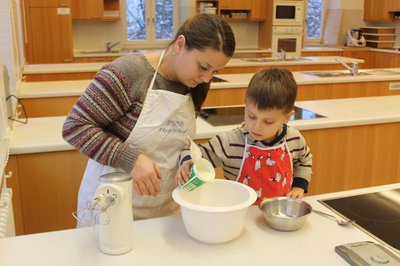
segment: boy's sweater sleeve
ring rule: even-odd
[[[214,167],[222,166],[222,164],[221,159],[216,155],[222,153],[219,151],[220,147],[218,140],[219,136],[215,136],[207,142],[201,144],[197,144],[202,154],[202,157],[206,159],[211,162]],[[184,149],[186,150],[182,151],[179,159],[179,163],[180,165],[184,162],[191,159],[190,153],[190,149]]]
[[[92,159],[102,164],[121,168],[130,173],[133,164],[141,153],[135,150],[123,140],[115,135],[106,131],[107,126],[125,116],[132,104],[130,97],[129,86],[118,69],[109,65],[105,65],[96,75],[93,80],[69,113],[63,126],[62,133],[64,140]]]
[[[202,153],[202,157],[210,161],[214,168],[219,167],[223,167],[225,162],[227,161],[233,151],[230,145],[232,142],[236,142],[238,138],[239,140],[243,137],[239,130],[234,130],[230,131],[224,132],[215,136],[205,143],[199,144],[198,145]],[[191,159],[189,150],[185,150],[181,153],[180,160],[180,164],[189,159]]]
[[[312,173],[312,155],[310,150],[306,143],[304,137],[299,133],[300,139],[298,145],[297,159],[293,162],[293,182],[292,187],[298,187],[303,188],[306,193],[308,190],[308,185],[311,179]]]

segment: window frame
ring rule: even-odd
[[[322,0],[322,9],[321,28],[321,34],[320,38],[307,38],[308,24],[308,11],[309,1],[305,0],[305,18],[306,16],[303,34],[303,46],[306,45],[321,45],[323,42],[324,29],[327,10],[329,5],[328,0]]]
[[[146,0],[146,17],[147,23],[151,24],[150,26],[146,24],[146,33],[147,39],[142,41],[140,40],[136,41],[132,41],[128,40],[127,28],[127,24],[126,3],[129,0],[125,0],[121,6],[122,9],[121,16],[122,25],[124,34],[123,35],[124,40],[123,47],[126,49],[141,49],[145,47],[149,49],[160,48],[165,48],[172,40],[156,40],[155,19],[154,15],[155,13],[155,0]],[[173,0],[174,6],[174,19],[173,21],[174,25],[174,29],[173,36],[175,36],[180,23],[179,19],[180,17],[179,13],[180,9],[180,0]]]

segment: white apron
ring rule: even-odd
[[[152,159],[159,167],[161,174],[160,186],[162,191],[156,196],[139,196],[133,188],[132,193],[132,207],[134,219],[143,219],[171,215],[179,211],[179,207],[172,199],[172,190],[176,187],[175,178],[178,167],[178,158],[181,152],[187,145],[187,138],[193,139],[196,129],[194,107],[192,99],[189,95],[185,95],[163,90],[153,90],[153,86],[164,52],[163,52],[149,87],[141,113],[135,126],[126,141],[130,145],[139,150],[145,155]],[[124,170],[100,164],[93,160],[89,159],[81,184],[78,197],[78,218],[80,222],[84,213],[80,211],[87,208],[87,202],[92,202],[97,188],[100,184],[99,177],[106,173],[123,171]]]

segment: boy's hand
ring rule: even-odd
[[[176,180],[176,184],[179,185],[179,182],[185,183],[187,181],[190,174],[191,165],[193,164],[192,160],[188,160],[188,161],[183,162],[181,166],[179,168],[177,172],[175,180]]]
[[[304,193],[304,189],[297,187],[293,187],[286,195],[287,197],[299,199],[303,198]]]

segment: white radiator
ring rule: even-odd
[[[15,236],[15,230],[13,213],[12,202],[12,190],[9,188],[3,188],[1,192],[0,203],[0,238]]]
[[[2,64],[2,60],[0,57],[0,238],[5,237],[11,236],[15,235],[14,219],[12,205],[12,190],[6,186],[6,177],[11,177],[11,174],[7,176],[3,174],[5,171],[5,167],[7,163],[9,155],[9,137],[8,118],[6,104],[6,89],[9,85],[9,81],[7,77],[7,71],[6,66]]]

